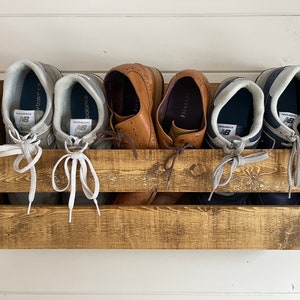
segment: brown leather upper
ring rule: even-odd
[[[129,136],[137,149],[146,148],[159,148],[159,146],[155,131],[154,124],[152,118],[152,111],[154,104],[157,100],[155,98],[157,94],[157,89],[161,89],[160,96],[161,97],[163,84],[161,75],[158,78],[149,67],[136,63],[134,64],[124,64],[113,68],[105,75],[104,84],[108,105],[111,112],[110,123],[112,130],[119,131]],[[122,78],[126,77],[132,86],[138,98],[139,104],[139,109],[137,113],[125,116],[118,113],[122,110],[123,102],[123,96],[126,91],[122,90],[121,85],[117,85],[119,90],[116,90],[116,86],[113,81],[118,81],[118,77]],[[130,148],[130,145],[124,140],[123,148]]]
[[[176,74],[171,80],[168,85],[165,95],[158,108],[155,121],[157,135],[161,148],[176,146],[180,146],[187,143],[192,145],[195,149],[201,147],[206,129],[207,121],[206,117],[210,99],[210,90],[208,81],[204,75],[200,71],[187,69]],[[172,107],[172,103],[170,101],[170,97],[176,97],[175,92],[175,88],[179,80],[187,77],[192,78],[194,82],[199,90],[199,97],[191,99],[193,101],[201,101],[202,109],[197,115],[197,112],[193,112],[194,117],[198,118],[199,124],[198,128],[189,128],[187,129],[183,126],[179,127],[173,120],[171,126],[168,132],[165,131],[162,124],[168,109],[176,110],[176,107]],[[187,114],[186,119],[188,123],[191,116]],[[179,91],[184,94],[190,91]],[[190,104],[183,104],[183,108],[185,109],[184,105],[192,105]],[[180,88],[184,90],[184,87]],[[180,100],[184,102],[184,99]]]

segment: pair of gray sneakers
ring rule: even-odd
[[[89,203],[87,199],[94,200],[98,210],[97,199],[99,192],[99,183],[98,178],[89,159],[83,152],[86,148],[100,149],[109,148],[110,144],[99,137],[99,132],[107,130],[109,126],[109,115],[104,95],[102,79],[94,74],[71,74],[64,76],[53,66],[36,61],[22,60],[12,64],[6,71],[3,89],[2,110],[2,115],[6,133],[7,144],[0,146],[0,156],[18,155],[13,165],[14,170],[20,173],[30,171],[31,177],[30,193],[9,193],[9,199],[12,204],[25,204],[29,201],[28,214],[34,198],[36,204],[57,204],[59,198],[57,193],[36,193],[36,175],[35,164],[42,154],[42,149],[65,148],[67,153],[57,163],[52,174],[52,180],[53,188],[59,192],[70,190],[69,198],[70,218],[75,199],[76,189],[76,181],[70,174],[76,174],[78,162],[80,166],[80,177],[84,195],[77,195],[75,200],[81,203]],[[56,167],[64,161],[66,168],[67,185],[61,189],[56,185],[55,178]],[[87,186],[86,178],[89,169],[94,179],[94,191]],[[71,168],[68,164],[72,161]]]

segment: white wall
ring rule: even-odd
[[[270,67],[291,64],[300,64],[300,2],[296,0],[279,1],[255,0],[250,1],[228,0],[220,1],[206,0],[153,0],[149,1],[133,0],[50,0],[14,0],[6,1],[0,0],[0,79],[4,77],[5,69],[16,60],[22,58],[34,59],[55,65],[63,72],[90,71],[102,74],[115,65],[127,62],[139,62],[158,67],[168,81],[175,72],[187,68],[195,68],[204,72],[211,82],[218,82],[231,75],[244,75],[254,79],[260,71]],[[1,250],[0,255],[0,299],[170,299],[246,299],[300,299],[300,251],[171,251],[69,250]]]
[[[161,299],[165,300],[194,299],[224,300],[235,299],[240,300],[265,299],[300,299],[300,281],[299,271],[300,251],[196,251],[126,250],[30,250],[24,251],[16,250],[6,251],[0,251],[1,271],[1,290],[0,299],[81,299]]]

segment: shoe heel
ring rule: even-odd
[[[161,73],[158,69],[150,67],[151,70],[154,77],[154,82],[155,82],[153,94],[153,99],[152,116],[153,120],[155,119],[155,115],[159,105],[162,99],[164,90],[164,81],[163,77]]]
[[[263,88],[266,82],[271,74],[272,73],[274,72],[275,68],[272,68],[268,69],[264,71],[259,74],[255,81],[261,88]]]

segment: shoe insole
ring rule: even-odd
[[[140,109],[140,104],[139,99],[133,86],[130,81],[127,77],[124,77],[123,99],[122,116],[127,116],[134,115],[138,113]]]
[[[278,99],[277,108],[278,113],[281,112],[289,112],[298,115],[300,114],[300,100],[297,99],[300,99],[300,80],[294,78],[289,84]]]
[[[248,134],[253,121],[253,96],[247,89],[243,88],[237,92],[226,104],[221,110],[218,117],[217,123],[237,125],[237,129],[236,134],[240,136],[244,136]]]
[[[25,77],[21,93],[19,110],[39,110],[45,112],[47,103],[47,98],[46,93],[43,87],[35,73],[31,70]]]
[[[162,126],[165,132],[169,132],[173,120],[177,127],[188,130],[196,129],[200,131],[202,122],[203,114],[202,98],[198,87],[192,78],[188,77],[183,77],[176,82],[169,96],[165,115],[162,124]]]
[[[115,113],[120,116],[125,117],[134,115],[138,113],[140,109],[140,102],[135,90],[133,86],[128,77],[119,72],[114,72],[110,75],[109,82],[107,89],[109,90],[108,99],[109,104],[114,112]]]
[[[78,83],[76,83],[73,88],[71,94],[70,99],[71,115],[71,119],[87,119],[98,120],[98,111],[96,103],[90,94]]]

